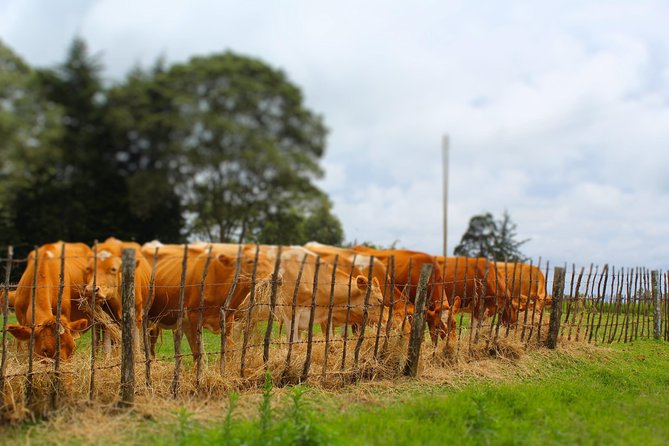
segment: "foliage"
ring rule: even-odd
[[[317,239],[325,243],[339,243],[343,237],[340,221],[334,216],[327,195],[313,184],[323,173],[318,163],[325,150],[326,129],[322,118],[305,107],[302,93],[282,72],[257,59],[227,52],[201,57],[169,66],[161,59],[150,69],[135,68],[123,82],[107,87],[102,80],[103,65],[99,56],[90,54],[83,39],[75,38],[64,62],[53,68],[33,70],[0,41],[0,136],[4,143],[0,150],[0,230],[4,243],[40,243],[61,239],[87,241],[112,235],[125,239],[181,241],[185,232],[212,241],[260,241],[289,244]]]
[[[511,221],[509,214],[505,211],[501,220],[495,220],[491,213],[473,216],[470,220],[469,225],[460,242],[454,249],[454,254],[458,256],[477,257],[483,257],[497,261],[524,261],[525,257],[520,250],[521,246],[529,240],[516,241],[516,224]]]

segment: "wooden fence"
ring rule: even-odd
[[[362,302],[351,303],[352,274],[345,283],[336,283],[337,259],[330,265],[332,280],[319,283],[319,268],[325,268],[325,262],[316,256],[314,277],[303,275],[306,258],[283,259],[279,248],[270,277],[257,277],[258,251],[250,277],[242,275],[240,247],[234,273],[227,282],[228,293],[212,305],[205,298],[205,280],[210,269],[211,247],[201,277],[196,281],[186,276],[188,249],[185,245],[172,347],[162,345],[154,358],[150,352],[152,323],[149,310],[155,295],[156,249],[141,325],[136,325],[134,277],[136,261],[134,250],[123,250],[122,311],[120,347],[107,356],[100,351],[101,322],[94,322],[82,339],[91,339],[89,352],[80,347],[71,359],[60,361],[61,337],[56,337],[56,358],[46,362],[35,353],[35,333],[40,324],[35,322],[36,276],[32,279],[31,296],[30,339],[24,349],[10,339],[8,327],[10,320],[9,294],[17,285],[10,282],[11,270],[27,263],[28,259],[15,260],[10,247],[3,261],[6,276],[2,287],[2,353],[0,365],[0,389],[3,393],[3,416],[21,409],[25,413],[44,413],[68,404],[73,399],[114,399],[121,406],[132,406],[136,395],[152,394],[175,398],[185,395],[217,396],[235,388],[257,387],[268,370],[277,385],[313,382],[328,386],[381,377],[416,376],[425,364],[447,367],[452,358],[503,355],[505,346],[527,349],[573,342],[606,344],[652,338],[669,341],[669,275],[643,268],[618,268],[603,266],[541,268],[545,277],[543,294],[550,297],[552,304],[543,306],[541,298],[497,291],[498,297],[487,295],[482,285],[491,271],[475,278],[469,292],[465,284],[462,299],[470,307],[453,315],[450,309],[443,310],[444,332],[433,340],[425,335],[426,318],[436,303],[430,294],[431,276],[436,265],[422,265],[419,282],[402,284],[402,293],[415,295],[413,315],[407,311],[408,303],[388,298],[396,284],[393,268],[389,268],[385,283],[379,283],[386,304],[370,301],[374,287],[368,286]],[[196,311],[198,316],[195,331],[196,354],[181,351],[185,317]],[[220,316],[219,336],[204,329],[203,312],[214,309]],[[250,290],[242,306],[231,308],[231,297],[243,280],[250,281]],[[57,290],[56,314],[60,314],[63,303],[65,253],[63,249]],[[507,288],[512,291],[516,265],[510,263],[497,277],[504,277]],[[293,327],[308,316],[306,333],[297,338],[284,325]],[[298,288],[303,284],[313,289],[309,303],[298,302]],[[291,267],[297,271],[295,283],[287,283],[281,272]],[[227,331],[225,320],[234,314],[238,336]],[[456,274],[443,276],[443,285],[448,289],[454,287]],[[188,308],[185,297],[195,291],[199,304]],[[323,307],[328,315],[322,324],[315,322],[315,313]],[[349,299],[342,303],[333,297],[342,295],[341,285]],[[361,311],[362,319],[353,324],[352,311]],[[505,311],[514,311],[513,324],[503,317]],[[367,284],[373,284],[371,258]],[[330,299],[316,298],[319,290],[326,292]],[[61,333],[60,318],[56,318],[55,333]],[[89,305],[97,305],[94,292]],[[87,300],[80,296],[77,306]],[[284,290],[293,290],[292,298]]]

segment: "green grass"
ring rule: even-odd
[[[271,389],[266,390],[255,421],[195,423],[186,411],[177,415],[177,424],[150,435],[161,444],[318,444],[365,445],[406,444],[410,445],[447,444],[485,445],[490,444],[669,444],[669,344],[642,340],[633,344],[619,345],[588,357],[557,353],[551,355],[526,379],[500,383],[475,378],[458,391],[446,386],[401,386],[391,396],[380,397],[380,404],[348,403],[341,412],[342,399],[331,396],[314,396],[305,403],[301,389],[296,408],[295,398],[270,414],[267,403]],[[221,415],[220,420],[233,415]]]

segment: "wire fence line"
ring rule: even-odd
[[[117,370],[119,401],[130,406],[136,393],[162,385],[166,375],[154,376],[151,369],[173,366],[169,394],[175,398],[183,394],[186,379],[194,392],[203,392],[213,373],[238,386],[256,385],[261,374],[269,370],[282,384],[317,380],[324,383],[346,376],[351,380],[380,376],[417,375],[420,362],[437,360],[438,365],[459,354],[499,354],[505,343],[515,342],[527,349],[545,345],[553,348],[560,342],[614,343],[646,338],[669,340],[669,275],[643,268],[579,267],[536,268],[523,277],[518,264],[508,263],[502,267],[488,262],[483,270],[468,267],[467,259],[428,263],[413,265],[409,259],[407,275],[395,270],[395,257],[388,258],[382,275],[374,275],[374,256],[369,256],[367,270],[338,257],[326,259],[319,256],[284,257],[279,246],[271,262],[263,266],[259,247],[244,256],[240,247],[225,277],[214,276],[216,252],[201,250],[202,270],[188,270],[195,262],[185,244],[182,256],[146,256],[152,267],[148,283],[136,282],[136,251],[123,249],[122,269],[115,271],[116,282],[106,286],[105,300],[97,294],[101,278],[97,266],[99,255],[67,257],[65,248],[48,262],[59,265],[50,283],[39,280],[39,255],[15,260],[11,249],[2,260],[6,272],[2,292],[2,360],[0,364],[0,382],[5,401],[24,400],[29,411],[35,399],[35,382],[38,377],[49,376],[50,409],[60,408],[64,376],[85,376],[89,399],[94,399],[109,382],[97,382],[98,374]],[[69,370],[74,358],[81,358],[86,353],[70,351],[68,310],[90,310],[82,330],[92,333],[86,373]],[[92,263],[85,283],[67,283],[64,264],[74,258]],[[178,283],[161,283],[155,271],[167,259],[181,264]],[[171,353],[154,352],[161,328],[174,330]],[[115,330],[123,353],[99,351]],[[20,283],[10,284],[11,268],[26,267]],[[55,344],[49,360],[42,359],[44,338]],[[166,308],[156,308],[162,294],[178,296]],[[11,336],[28,341],[27,351],[10,345]],[[10,301],[12,297],[18,323],[10,324]],[[36,308],[64,316],[45,319]],[[138,296],[145,296],[141,313],[135,314]],[[187,338],[191,353],[181,352],[182,337]],[[120,319],[110,307],[118,304],[123,308]],[[413,282],[411,270],[420,272],[419,279]]]

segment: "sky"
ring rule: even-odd
[[[667,269],[669,245],[669,1],[374,1],[270,1],[76,0],[49,2],[34,0],[0,0],[0,38],[33,66],[52,66],[64,60],[68,46],[76,35],[83,37],[93,52],[101,54],[107,82],[119,82],[135,64],[150,65],[161,55],[170,63],[227,50],[259,58],[282,71],[303,90],[308,108],[321,115],[330,131],[323,166],[327,175],[318,183],[332,198],[336,215],[342,220],[347,240],[392,244],[437,254],[442,253],[442,139],[449,134],[448,252],[452,253],[473,215],[490,212],[499,219],[506,209],[517,226],[518,239],[530,239],[521,250],[536,261],[585,265],[590,263]]]

